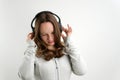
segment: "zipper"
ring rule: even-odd
[[[55,69],[57,73],[57,80],[59,80],[59,70],[57,58],[54,58],[55,62],[55,68],[57,69]]]

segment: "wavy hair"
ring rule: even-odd
[[[60,27],[58,22],[56,18],[52,14],[48,13],[41,13],[43,14],[38,14],[37,18],[36,16],[35,25],[35,29],[34,40],[37,46],[36,55],[38,57],[42,57],[46,60],[48,61],[53,58],[55,57],[59,58],[63,56],[64,55],[62,51],[63,51],[64,45],[61,41],[61,36]],[[41,26],[40,25],[45,22],[49,22],[52,23],[52,24],[54,28],[54,32],[55,42],[55,46],[56,50],[54,51],[48,49],[47,46],[41,38],[40,33],[40,28]]]

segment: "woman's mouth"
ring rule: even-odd
[[[54,41],[49,41],[48,43],[50,44],[54,44]]]

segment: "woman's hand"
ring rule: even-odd
[[[28,42],[28,41],[33,39],[34,38],[34,34],[32,32],[28,34],[27,37],[26,41]]]
[[[63,32],[64,30],[65,36],[63,33],[62,36],[63,39],[71,35],[72,33],[72,29],[67,23],[67,28],[63,27],[62,28]]]

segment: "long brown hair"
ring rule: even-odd
[[[54,17],[51,13],[40,13],[42,14],[38,14],[35,21],[35,27],[34,32],[35,30],[34,39],[34,40],[37,46],[36,55],[38,57],[42,57],[46,60],[49,60],[53,58],[54,57],[60,58],[61,57],[64,55],[62,51],[63,51],[64,45],[61,41],[61,37],[60,26],[56,18],[55,19],[55,15]],[[47,46],[41,38],[40,33],[40,27],[42,23],[45,23],[43,22],[48,22],[52,23],[52,24],[54,28],[54,32],[55,42],[55,46],[56,50],[54,51],[48,49]]]

